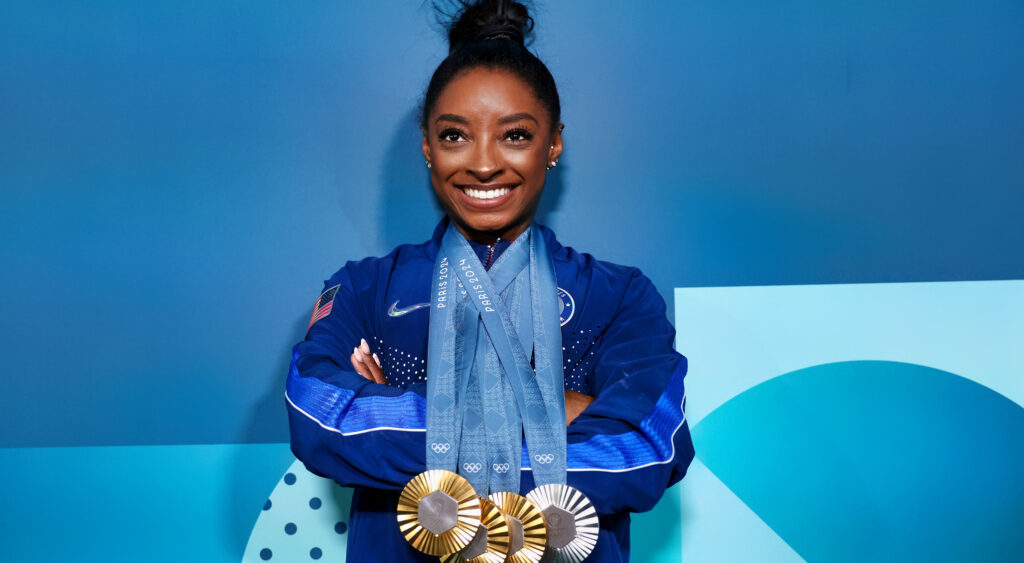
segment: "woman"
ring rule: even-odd
[[[533,26],[525,7],[517,3],[486,0],[466,7],[449,28],[450,54],[434,73],[424,99],[422,148],[433,187],[447,214],[428,243],[400,246],[387,256],[348,263],[326,282],[305,340],[296,346],[287,385],[293,451],[311,471],[355,488],[349,525],[349,556],[358,561],[437,561],[414,550],[400,533],[395,519],[399,492],[417,473],[447,464],[471,480],[480,496],[507,487],[525,495],[539,482],[560,477],[589,497],[601,518],[597,544],[587,561],[627,561],[629,556],[629,513],[651,509],[667,487],[682,478],[693,454],[683,409],[686,360],[672,349],[674,331],[666,319],[664,302],[639,270],[603,262],[559,244],[550,230],[533,223],[547,170],[556,166],[563,149],[559,99],[553,78],[545,65],[524,47],[524,36]],[[517,372],[499,349],[506,336],[528,367]],[[486,324],[492,305],[505,312],[505,325]],[[488,271],[486,276],[462,278],[471,263]],[[564,454],[539,455],[541,442]]]

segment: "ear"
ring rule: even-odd
[[[564,128],[564,124],[560,123],[555,130],[552,137],[548,154],[547,162],[549,165],[553,162],[557,163],[563,152],[562,131]]]
[[[431,160],[430,146],[429,144],[427,131],[421,127],[421,132],[423,133],[422,146],[422,150],[425,160],[429,163]]]

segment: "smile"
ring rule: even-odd
[[[483,190],[479,189],[466,188],[463,190],[466,195],[474,199],[486,200],[501,197],[510,193],[511,188],[505,187],[503,188]]]

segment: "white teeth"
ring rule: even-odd
[[[509,188],[503,188],[488,190],[479,190],[466,188],[464,191],[469,197],[476,199],[484,199],[482,200],[497,198],[507,194],[512,190]]]

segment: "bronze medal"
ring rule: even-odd
[[[511,492],[496,492],[487,497],[509,517],[510,533],[510,548],[507,560],[510,563],[539,563],[544,553],[546,543],[547,531],[543,513],[534,503],[525,497]]]
[[[501,563],[506,561],[510,545],[510,531],[508,518],[494,503],[485,498],[480,498],[481,512],[481,523],[475,536],[468,546],[457,552],[440,558],[443,563]]]

